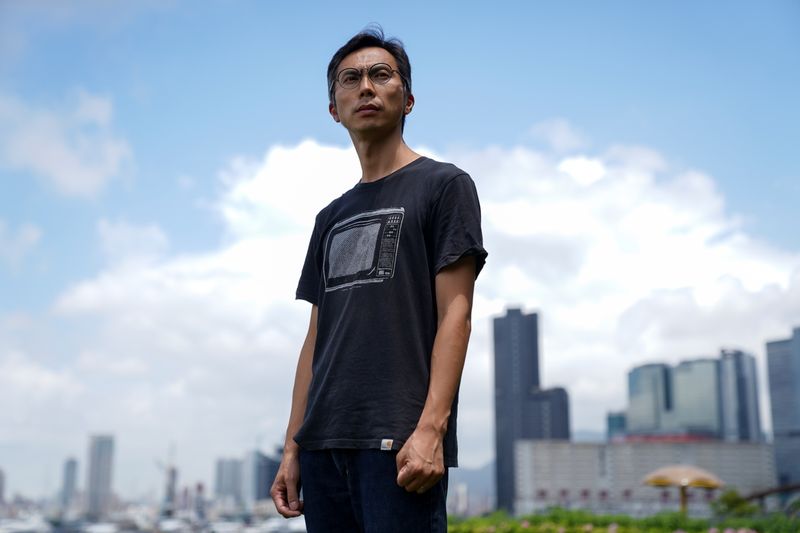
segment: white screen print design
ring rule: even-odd
[[[325,241],[324,272],[326,292],[347,288],[369,283],[379,283],[394,276],[395,267],[402,225],[404,217],[404,207],[383,209],[365,212],[339,222],[333,226]]]

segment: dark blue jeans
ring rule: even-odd
[[[396,451],[336,449],[316,451],[300,450],[300,471],[304,504],[304,514],[308,533],[443,533],[447,531],[446,497],[447,489],[447,473],[434,487],[422,494],[410,493],[397,484]]]

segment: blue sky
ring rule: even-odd
[[[250,266],[275,264],[243,253],[263,238],[274,244],[291,233],[302,250],[306,229],[301,219],[281,225],[283,202],[308,215],[344,188],[356,178],[347,135],[327,114],[325,67],[335,48],[371,21],[404,40],[412,62],[416,105],[405,130],[408,144],[461,165],[474,176],[484,201],[490,264],[476,315],[486,321],[510,302],[552,313],[550,352],[566,354],[550,373],[568,386],[575,379],[573,428],[603,429],[598,412],[580,405],[622,408],[625,369],[648,356],[671,360],[714,352],[723,342],[744,346],[762,361],[764,336],[786,335],[800,319],[791,295],[796,294],[800,235],[796,230],[800,190],[800,110],[796,95],[800,79],[800,4],[794,2],[413,2],[399,4],[238,2],[26,2],[0,1],[0,359],[22,379],[38,379],[32,398],[12,398],[48,412],[47,401],[69,406],[62,416],[74,421],[74,434],[62,448],[42,445],[58,425],[40,421],[41,431],[14,429],[0,446],[21,465],[13,470],[20,490],[49,491],[31,454],[48,453],[54,470],[67,452],[82,455],[87,432],[112,429],[122,436],[134,431],[99,415],[90,421],[80,412],[110,386],[137,396],[197,399],[180,375],[215,367],[167,361],[187,346],[176,336],[152,347],[146,342],[148,313],[168,317],[216,302],[212,297],[238,274],[248,280],[229,314],[215,311],[197,323],[247,337],[270,325],[286,332],[287,350],[301,339],[305,308],[291,301],[291,291],[263,294],[264,303],[251,302],[247,293],[270,285]],[[600,339],[574,311],[605,312],[583,300],[561,315],[556,303],[613,284],[615,263],[584,286],[589,270],[604,271],[602,260],[586,261],[607,237],[615,250],[640,250],[641,271],[666,261],[697,263],[683,278],[643,277],[626,299],[603,299],[615,320]],[[259,434],[278,442],[288,396],[279,388],[263,400],[280,404],[275,419],[250,430],[247,419],[228,431],[234,438],[187,459],[187,469],[207,477],[214,454],[237,454]],[[636,222],[656,233],[633,236],[612,219],[604,232],[590,235],[574,223],[585,213],[608,213],[627,201],[655,207]],[[608,366],[613,385],[599,387],[578,375],[585,347],[573,345],[581,338],[617,362]],[[751,315],[726,316],[732,300],[755,312],[768,301],[776,309],[744,338],[734,330]],[[695,332],[671,306],[686,296],[709,327]],[[490,370],[488,331],[476,330],[475,376]],[[488,440],[466,434],[468,465],[491,457]],[[152,295],[139,315],[131,314],[120,295],[135,286]],[[127,495],[148,487],[129,470],[121,476]],[[146,414],[162,405],[120,401],[119,409]],[[609,187],[587,195],[563,185],[568,177],[580,185]],[[545,214],[538,228],[525,229],[531,208]],[[507,189],[530,203],[518,206],[500,194]],[[263,372],[292,366],[267,357]],[[281,287],[294,284],[291,267],[282,267]],[[190,440],[194,426],[172,435],[178,443]],[[236,375],[226,384],[244,389],[248,376]],[[193,274],[197,276],[186,291],[169,292]],[[475,402],[475,421],[485,419],[484,400]],[[684,220],[684,226],[671,227],[655,214]],[[153,439],[140,442],[147,450],[167,448]],[[645,255],[656,244],[673,256]],[[253,312],[244,319],[237,314],[237,301]],[[298,172],[308,158],[325,164]],[[242,406],[234,402],[219,412],[222,418]],[[667,339],[674,330],[685,333],[685,342]],[[490,386],[476,377],[476,397]],[[630,324],[641,329],[638,336],[623,333]],[[519,218],[503,219],[516,205]],[[243,333],[240,320],[254,320]]]

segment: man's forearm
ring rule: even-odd
[[[296,451],[298,447],[293,438],[302,424],[306,409],[308,392],[312,375],[312,367],[314,348],[316,337],[317,308],[315,305],[312,309],[308,332],[299,355],[293,387],[291,408],[284,446],[284,453]]]
[[[457,392],[462,373],[471,330],[471,314],[475,275],[475,260],[471,257],[465,257],[441,271],[436,277],[436,292],[438,316],[438,327],[432,350],[430,379],[426,401],[417,427],[434,429],[443,435],[446,431],[453,401]]]
[[[417,427],[434,429],[444,435],[446,431],[453,401],[461,379],[471,329],[470,302],[464,297],[458,297],[450,304],[443,317],[436,335],[432,352],[430,381],[425,405]]]

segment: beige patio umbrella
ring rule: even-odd
[[[724,484],[717,476],[712,473],[698,467],[690,465],[669,465],[660,468],[648,474],[643,480],[643,484],[659,487],[674,486],[679,487],[680,493],[680,504],[681,512],[685,513],[687,505],[687,495],[688,487],[694,487],[710,489],[714,489],[718,488]]]

